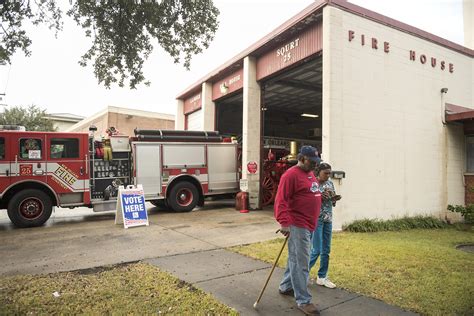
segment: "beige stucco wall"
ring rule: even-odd
[[[346,178],[342,180],[335,180],[336,188],[344,198],[335,209],[335,228],[340,229],[343,224],[362,218],[376,218],[387,219],[406,215],[433,214],[444,218],[447,203],[463,203],[464,191],[462,176],[464,168],[464,137],[461,128],[443,125],[441,105],[445,102],[467,107],[473,107],[473,59],[469,57],[411,35],[357,16],[327,5],[323,13],[323,159],[332,164],[334,170],[345,170]],[[377,38],[379,49],[371,49],[371,37]],[[390,42],[390,53],[384,53],[383,41]],[[436,68],[431,68],[430,57],[435,57],[438,63]],[[348,41],[348,30],[356,32],[353,41]],[[416,61],[411,61],[409,57],[410,50],[416,51]],[[418,57],[424,53],[427,58],[426,64],[421,64]],[[440,60],[446,60],[446,68],[443,72],[439,67]],[[448,72],[448,63],[454,63],[454,73]],[[365,34],[365,46],[361,45],[360,34]],[[445,87],[449,89],[446,95],[441,94],[440,89]]]
[[[105,112],[91,121],[90,121],[86,119],[81,122],[77,124],[72,128],[67,131],[72,132],[89,132],[89,127],[94,124],[97,128],[97,130],[96,135],[100,136],[101,135],[105,135],[105,131],[108,127],[108,117],[106,112]]]
[[[257,209],[260,203],[260,168],[263,168],[260,164],[261,156],[261,141],[261,89],[257,79],[257,67],[256,58],[252,57],[244,57],[243,84],[243,106],[242,139],[242,179],[248,180],[249,206],[252,209]],[[251,162],[256,162],[258,172],[254,173],[248,172],[247,164]]]
[[[469,48],[474,49],[474,1],[470,0],[463,0],[463,14],[464,36],[464,45]]]
[[[97,128],[96,137],[106,136],[106,129],[112,126],[116,128],[121,134],[129,136],[134,136],[134,128],[147,129],[174,129],[175,123],[172,115],[162,114],[137,110],[132,110],[124,108],[110,107],[108,109],[98,113],[92,117],[85,119],[68,130],[72,132],[88,132],[90,126],[94,124]],[[114,111],[110,111],[111,108]]]
[[[184,130],[185,128],[185,118],[183,110],[184,106],[184,101],[179,99],[177,101],[177,108],[175,118],[175,130]]]

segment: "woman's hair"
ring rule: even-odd
[[[318,166],[316,170],[316,174],[319,175],[320,172],[324,170],[333,169],[330,167],[332,166],[327,163],[322,162],[324,163],[322,163]]]

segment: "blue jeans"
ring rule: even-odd
[[[282,280],[278,288],[282,291],[294,290],[295,297],[297,305],[308,304],[311,302],[312,297],[308,290],[309,270],[309,258],[311,246],[311,231],[307,229],[294,226],[290,226],[290,236],[288,240],[288,260],[286,269]]]
[[[321,256],[320,263],[320,267],[318,271],[318,278],[325,278],[327,275],[329,264],[329,258],[331,245],[332,233],[332,223],[328,222],[318,221],[318,225],[312,236],[312,246],[310,260],[310,270],[315,264],[319,256]]]

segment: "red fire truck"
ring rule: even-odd
[[[134,137],[116,135],[105,141],[96,141],[86,133],[32,132],[13,130],[0,130],[0,209],[7,209],[10,220],[18,227],[30,227],[42,225],[50,218],[54,206],[72,208],[85,206],[97,211],[115,210],[117,190],[120,185],[139,184],[143,185],[146,200],[158,206],[166,206],[176,211],[190,211],[197,205],[203,205],[205,196],[235,193],[239,191],[239,168],[237,144],[222,141],[222,137],[216,132],[151,130],[136,130]]]

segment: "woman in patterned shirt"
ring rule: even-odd
[[[334,288],[337,286],[328,279],[327,275],[329,264],[329,259],[332,235],[332,208],[341,197],[340,195],[336,195],[334,186],[332,182],[329,178],[331,174],[331,165],[322,162],[316,170],[316,175],[319,181],[319,187],[322,197],[321,211],[318,220],[318,224],[312,236],[312,246],[310,260],[310,270],[315,264],[319,256],[321,256],[316,284],[330,288]]]

